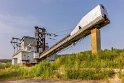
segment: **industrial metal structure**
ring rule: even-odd
[[[12,64],[27,64],[29,63],[34,64],[38,62],[34,59],[33,55],[34,57],[35,54],[35,48],[33,47],[33,43],[35,39],[35,38],[27,36],[24,36],[24,38],[23,36],[21,40],[20,38],[20,44],[19,48],[14,54],[12,57]],[[14,43],[13,41],[12,43]]]
[[[110,23],[107,12],[104,6],[100,4],[100,5],[97,6],[82,18],[75,28],[74,28],[72,32],[65,37],[49,48],[48,47],[48,46],[45,41],[45,40],[46,35],[52,35],[48,33],[47,32],[45,28],[43,28],[35,27],[35,37],[32,42],[31,47],[35,49],[32,51],[30,51],[34,53],[31,55],[30,56],[34,55],[33,59],[35,63],[37,63],[42,60],[47,58],[48,57],[53,55],[65,48],[69,46],[74,43],[90,34],[91,34],[91,38],[92,42],[91,41],[92,49],[92,53],[94,53],[94,54],[98,52],[101,48],[100,28],[101,28],[106,25]],[[21,44],[18,44],[22,46],[22,41]],[[26,52],[28,51],[27,49]],[[29,42],[28,44],[30,44]],[[27,44],[26,46],[28,46]],[[13,58],[14,60],[14,57]]]
[[[86,37],[87,35],[91,34],[91,30],[95,29],[98,30],[104,26],[110,23],[107,12],[104,6],[100,4],[100,5],[97,6],[92,10],[85,16],[83,17],[71,33],[61,40],[54,45],[52,47],[40,54],[40,58],[41,60],[47,58],[45,57],[50,56],[65,48],[74,43],[82,38]],[[92,37],[92,40],[95,40],[95,43],[98,45],[100,45],[100,36],[98,37],[96,37],[98,34],[96,36],[94,35],[95,37]],[[93,41],[92,43],[92,47],[93,45],[94,47],[92,50],[95,50],[91,53],[95,53],[99,50],[100,50],[100,46],[95,46],[94,45]],[[96,32],[98,33],[97,30]],[[99,39],[99,42],[96,41],[98,41]],[[99,49],[97,48],[99,47]]]
[[[15,38],[13,37],[10,43],[11,43],[14,49],[14,55],[16,51],[20,49],[20,46],[21,42],[20,44],[21,40],[19,38]]]
[[[45,28],[41,28],[37,26],[35,28],[35,42],[36,52],[39,53],[40,52],[40,48],[43,50],[41,51],[45,51],[46,45],[45,44],[47,43],[45,43],[46,29]]]
[[[20,39],[19,38],[15,38],[13,37],[11,41],[11,43],[14,48],[14,55],[12,57],[12,64],[23,64],[28,65],[35,64],[39,62],[39,52],[43,52],[44,50],[49,48],[48,44],[46,43],[45,42],[45,38],[46,34],[49,34],[45,32],[47,31],[46,30],[45,28],[41,28],[37,26],[35,28],[35,37],[25,36]],[[50,60],[54,60],[54,59],[49,57],[48,59]]]

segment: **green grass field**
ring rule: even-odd
[[[124,67],[124,51],[123,49],[119,50],[120,49],[114,49],[113,51],[109,50],[105,50],[100,52],[96,55],[92,55],[90,51],[83,52],[76,54],[70,54],[57,56],[57,59],[53,62],[52,62],[45,60],[36,65],[31,67],[27,67],[19,65],[4,64],[0,64],[0,80],[13,79],[21,79],[28,78],[39,77],[42,79],[60,79],[65,80],[72,79],[89,80],[95,80],[108,79],[114,77],[116,74],[120,79],[124,79],[124,72],[122,72],[122,70]]]

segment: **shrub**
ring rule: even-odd
[[[111,70],[107,70],[95,69],[85,69],[81,70],[67,70],[67,79],[76,79],[89,80],[98,80],[108,78],[114,76],[115,72]]]

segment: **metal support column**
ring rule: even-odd
[[[45,47],[46,47],[45,43],[46,29],[44,28],[39,28],[37,25],[35,28],[35,41],[36,53],[39,53],[41,51],[40,48],[42,49],[42,52],[45,51]]]

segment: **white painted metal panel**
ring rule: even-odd
[[[27,51],[23,52],[22,56],[23,54],[23,59],[21,60],[29,60],[29,63],[36,63],[36,62],[34,58],[34,52],[25,52]]]
[[[34,51],[33,56],[33,58],[36,59],[40,58],[39,57],[39,53],[35,53]]]
[[[107,11],[103,5],[100,6],[100,7],[102,14],[105,14],[108,19],[109,17]]]
[[[29,63],[37,63],[37,62],[34,57],[34,52],[22,51],[21,51],[15,55],[12,60],[12,64],[22,64],[26,62],[24,61],[29,61]],[[38,55],[37,57],[39,58]],[[15,61],[15,59],[16,59],[16,60]]]
[[[71,35],[75,35],[73,34],[78,33],[76,32],[80,30],[80,29],[85,27],[86,26],[92,26],[93,24],[92,25],[93,21],[95,21],[97,19],[104,16],[105,13],[106,17],[107,15],[108,17],[107,12],[103,6],[101,5],[96,6],[94,9],[93,9],[87,14],[82,18],[78,24],[70,34]],[[94,23],[95,23],[96,22],[94,22]],[[87,29],[87,28],[86,27],[86,29]]]
[[[13,58],[12,60],[12,64],[17,64],[17,58]]]
[[[22,62],[22,53],[20,52],[16,54],[13,58],[13,64],[16,64],[17,63],[17,64],[21,64]],[[16,57],[17,61],[18,62],[14,63],[14,60]]]
[[[26,52],[22,52],[22,60],[29,60],[28,55],[28,53]]]

